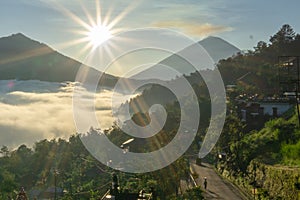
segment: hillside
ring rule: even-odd
[[[74,59],[64,56],[47,45],[31,39],[21,33],[17,33],[10,36],[0,38],[0,80],[7,80],[11,79],[24,80],[36,80],[54,82],[74,81],[78,70],[82,64]],[[195,71],[194,67],[190,65],[187,61],[181,59],[178,55],[174,54],[149,69],[134,76],[130,80],[132,84],[140,83],[140,79],[144,79],[146,74],[152,79],[157,77],[157,74],[165,74],[165,80],[176,78],[160,68],[159,65],[164,65],[169,66],[178,71],[178,76],[185,74],[189,74]],[[239,52],[240,50],[222,39],[215,37],[209,37],[199,42],[207,51],[212,58],[217,63],[221,59],[227,58]],[[113,86],[119,78],[106,74],[101,83],[104,86]],[[183,54],[193,54],[193,49],[199,43],[197,43],[182,50]],[[91,67],[87,67],[87,71],[91,76],[100,75],[100,72]],[[203,62],[203,69],[212,67],[207,65]],[[191,56],[197,58],[196,54]]]
[[[183,55],[197,61],[201,60],[201,70],[210,69],[214,69],[213,63],[218,63],[221,59],[226,59],[235,55],[242,51],[228,42],[220,38],[216,37],[208,37],[196,43],[185,48],[176,54],[174,54],[166,58],[157,64],[137,74],[132,77],[134,79],[147,79],[156,78],[158,74],[163,75],[162,80],[170,80],[175,78],[174,74],[170,73],[167,69],[162,68],[162,66],[167,66],[177,71],[175,75],[180,76],[184,74],[187,75],[196,71],[196,70],[190,63],[179,56],[179,55]],[[206,56],[195,54],[195,50],[197,51],[201,45],[206,51],[211,58],[209,58]]]
[[[254,49],[255,50],[250,50],[244,54],[240,54],[233,58],[222,60],[218,63],[217,67],[221,74],[226,85],[227,84],[235,84],[244,92],[253,94],[258,93],[264,96],[281,95],[282,91],[282,87],[279,83],[279,72],[278,61],[280,56],[300,56],[300,35],[293,31],[292,27],[286,24],[285,23],[278,32],[271,36],[269,42],[260,41]]]
[[[48,46],[42,43],[35,41],[20,33],[6,37],[0,38],[0,79],[3,80],[13,79],[24,80],[36,80],[53,82],[74,81],[78,70],[82,64],[74,59],[67,57],[59,53]],[[88,72],[92,74],[99,74],[100,72],[94,69],[95,68],[88,67]],[[107,78],[114,79],[114,76],[107,76]]]

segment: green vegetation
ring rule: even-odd
[[[287,120],[280,118],[272,120],[266,123],[264,128],[259,131],[254,130],[248,133],[243,133],[243,128],[237,118],[228,115],[226,124],[218,144],[218,148],[227,154],[227,159],[233,169],[238,171],[245,172],[250,162],[254,159],[258,160],[266,164],[286,164],[291,160],[297,163],[300,159],[299,154],[299,148],[300,132],[293,118]],[[237,120],[234,123],[232,120],[233,119]],[[230,119],[230,123],[228,123]]]
[[[257,46],[247,52],[225,60],[220,61],[217,66],[224,80],[225,84],[238,84],[238,89],[240,94],[246,93],[247,94],[259,94],[263,96],[268,96],[279,95],[280,89],[278,77],[278,56],[299,56],[300,48],[300,35],[295,33],[290,25],[286,24],[285,23],[277,33],[270,37],[270,42],[269,44],[263,41],[258,42]]]
[[[110,175],[106,174],[97,167],[106,168],[91,157],[82,144],[78,136],[71,136],[68,141],[60,139],[51,141],[43,140],[35,143],[33,150],[24,145],[13,151],[9,151],[7,147],[3,146],[0,152],[2,156],[0,159],[0,183],[0,199],[7,199],[9,196],[15,198],[17,192],[19,191],[20,187],[24,187],[29,196],[29,191],[32,190],[38,191],[37,195],[53,197],[54,193],[48,194],[41,194],[41,192],[45,191],[55,185],[55,177],[58,188],[63,188],[66,192],[65,197],[80,199],[85,199],[90,196],[94,192],[99,192],[102,194],[108,187],[101,188],[101,186],[110,183]],[[33,199],[34,195],[31,196]]]
[[[299,141],[295,144],[283,144],[281,148],[281,153],[283,157],[283,163],[287,165],[291,165],[300,166],[300,141]]]
[[[191,189],[188,189],[182,196],[178,197],[171,197],[170,200],[179,200],[194,199],[200,200],[204,199],[202,195],[203,192],[200,187],[195,187]]]
[[[266,123],[264,128],[259,131],[255,130],[245,133],[241,122],[235,117],[231,115],[227,117],[227,122],[224,128],[223,133],[215,150],[221,152],[226,153],[226,158],[218,161],[217,167],[219,172],[249,192],[253,190],[253,187],[258,188],[259,194],[264,199],[274,198],[297,199],[297,190],[295,185],[300,183],[299,175],[300,171],[300,147],[299,143],[300,139],[300,131],[297,122],[295,113],[292,118],[286,119],[280,118],[271,120]],[[281,188],[280,193],[277,189]]]
[[[111,184],[111,175],[114,171],[95,160],[87,151],[81,142],[79,136],[71,136],[68,141],[60,139],[51,141],[43,140],[35,143],[33,149],[29,148],[25,145],[21,145],[18,149],[10,152],[6,146],[1,147],[0,168],[0,199],[15,198],[20,188],[23,187],[27,190],[27,195],[33,198],[36,196],[54,198],[54,192],[44,192],[55,186],[55,177],[56,179],[56,186],[65,190],[65,195],[59,199],[97,199],[107,191]],[[174,196],[179,197],[180,179],[187,179],[189,171],[189,163],[186,158],[182,158],[165,168],[154,172],[143,174],[128,174],[120,172],[116,172],[119,177],[119,184],[122,190],[127,190],[131,192],[139,192],[140,190],[149,191],[152,187],[156,192],[159,199],[168,199]],[[38,191],[35,196],[31,192]]]
[[[299,178],[300,156],[300,131],[295,108],[291,109],[280,118],[259,118],[259,122],[251,124],[243,122],[239,119],[236,108],[235,97],[241,94],[257,94],[258,98],[262,98],[268,96],[280,96],[282,89],[278,82],[278,74],[273,71],[278,69],[278,56],[299,56],[300,50],[300,35],[295,33],[289,25],[283,25],[281,29],[273,36],[271,36],[269,44],[263,42],[259,42],[255,50],[222,61],[217,65],[226,83],[237,85],[237,89],[228,95],[229,101],[228,108],[232,113],[227,116],[223,132],[214,151],[216,153],[222,153],[226,155],[223,159],[218,159],[217,169],[222,174],[253,195],[253,188],[257,189],[255,194],[261,199],[297,199],[299,191],[297,186],[300,182]]]

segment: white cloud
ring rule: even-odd
[[[75,123],[73,119],[72,100],[74,84],[73,83],[65,84],[34,81],[0,81],[0,108],[1,112],[0,123],[0,146],[5,145],[14,148],[21,144],[32,145],[37,141],[43,139],[63,138],[68,139],[69,136],[76,133]],[[96,94],[96,113],[99,123],[102,128],[110,128],[114,120],[111,113],[111,96],[112,92],[106,90]],[[125,96],[126,98],[130,96]]]
[[[234,28],[220,25],[215,25],[208,23],[201,24],[185,22],[186,21],[162,21],[152,24],[155,26],[166,28],[173,28],[178,29],[187,34],[188,35],[190,35],[200,37],[205,37],[214,34],[223,32],[232,31],[233,29]]]

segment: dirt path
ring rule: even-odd
[[[204,195],[206,200],[207,199],[212,199],[233,200],[246,200],[246,199],[236,187],[224,180],[217,174],[211,166],[205,163],[204,163],[200,166],[196,165],[195,163],[191,163],[191,164],[192,169],[200,176],[196,179],[196,181],[203,189],[204,187],[203,185],[204,177],[207,177],[207,182],[208,182],[206,191]]]

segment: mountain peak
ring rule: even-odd
[[[220,40],[225,41],[225,40],[219,37],[215,36],[209,36],[205,38],[202,40],[212,39],[216,39]]]
[[[239,52],[242,52],[238,48],[226,41],[218,37],[211,36],[204,39],[197,43],[191,45],[182,50],[181,51],[181,55],[189,55],[189,58],[192,59],[199,60],[199,55],[194,53],[194,48],[200,44],[207,52],[216,65],[221,59],[226,59],[233,56]],[[184,74],[189,74],[194,72],[195,68],[188,62],[183,59],[178,55],[174,54],[166,58],[157,64],[139,73],[136,74],[131,78],[136,79],[152,79],[156,78],[158,74],[164,75],[163,80],[170,80],[174,78],[174,73],[168,73],[168,69],[161,68],[161,65],[165,66],[169,66],[173,68],[176,73],[178,72],[177,76]],[[207,60],[203,59],[201,66],[205,69],[213,67],[210,62],[207,64]]]
[[[35,80],[55,82],[71,81],[75,81],[78,71],[82,65],[82,63],[61,54],[45,44],[32,39],[21,33],[17,33],[4,37],[0,38],[0,80],[8,80],[12,79],[25,80]],[[111,86],[115,82],[116,78],[107,74],[103,80],[103,84]],[[93,68],[86,66],[86,73],[97,78],[100,72]]]
[[[13,34],[10,36],[7,37],[15,37],[26,38],[30,39],[22,33],[14,33],[16,34]]]
[[[215,36],[209,36],[207,37],[202,40],[209,39],[213,39],[224,40],[222,38]]]
[[[51,48],[44,44],[37,41],[33,40],[22,33],[15,33],[17,34],[12,34],[12,35],[0,38],[0,51],[3,56],[5,56],[5,54],[12,56],[13,54],[18,55],[18,54],[30,51],[41,49],[46,50],[49,52],[53,51]]]
[[[234,55],[240,52],[241,52],[241,50],[235,46],[223,39],[218,37],[212,36],[210,36],[198,42],[201,46],[202,45],[215,62],[216,63],[218,63],[220,60],[225,59]]]
[[[209,36],[207,37],[197,43],[203,44],[202,45],[206,43],[209,43],[211,47],[211,43],[218,43],[219,46],[222,42],[225,46],[225,43],[227,48],[229,47],[227,46],[233,47],[235,50],[240,51],[241,51],[241,50],[227,41],[219,37],[213,36]]]
[[[21,41],[28,40],[26,41],[31,41],[31,42],[35,40],[33,40],[24,34],[22,33],[16,33],[12,34],[12,35],[0,38],[0,40],[12,40],[17,41],[15,40]]]

